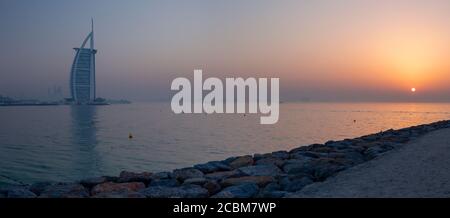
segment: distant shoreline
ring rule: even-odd
[[[63,105],[65,104],[50,103],[46,104],[48,103],[43,103],[41,104],[0,104],[0,106],[6,107],[19,106],[58,106]]]
[[[77,105],[75,104],[56,103],[20,103],[18,104],[0,104],[0,107],[5,107],[22,106],[68,106]],[[86,104],[84,105],[95,106],[103,106],[108,105],[125,104],[131,104],[131,102],[123,103],[115,102],[111,103],[107,102],[108,103],[98,103]]]
[[[450,128],[450,119],[396,130],[389,130],[360,137],[298,147],[289,151],[277,151],[270,153],[231,157],[221,161],[213,161],[181,169],[176,169],[171,172],[142,172],[138,173],[124,171],[118,176],[104,176],[85,179],[72,183],[62,183],[40,182],[29,185],[5,185],[0,188],[0,198],[33,198],[37,197],[56,198],[82,198],[86,197],[103,198],[170,198],[174,197],[189,198],[251,198],[258,197],[271,198],[294,197],[306,187],[311,187],[333,179],[340,175],[352,170],[357,166],[377,158],[392,150],[397,150],[415,139],[420,138],[433,131]]]

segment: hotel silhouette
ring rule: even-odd
[[[73,62],[71,70],[70,81],[70,88],[72,100],[74,104],[88,104],[93,103],[96,98],[95,68],[95,55],[97,51],[94,48],[94,33],[93,20],[91,20],[91,31],[85,39],[79,48],[73,48],[76,52]],[[85,48],[89,40],[90,42],[90,48]]]

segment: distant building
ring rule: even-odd
[[[79,48],[73,48],[76,52],[72,66],[71,71],[70,81],[70,85],[72,100],[75,104],[88,104],[93,102],[96,98],[95,68],[95,55],[97,51],[94,48],[94,35],[93,20],[91,26],[91,31],[82,44]],[[85,47],[89,39],[90,43],[90,48],[85,48]]]

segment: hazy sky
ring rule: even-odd
[[[90,18],[94,16],[97,54],[97,92],[100,97],[140,100],[171,99],[170,83],[177,76],[192,77],[194,68],[203,68],[204,76],[233,77],[280,77],[281,100],[297,100],[309,97],[314,100],[355,101],[450,101],[450,1],[376,0],[371,1],[317,0],[302,1],[224,0],[185,1],[113,0],[0,0],[0,94],[16,97],[46,97],[48,87],[61,86],[68,97],[69,70],[74,54],[73,47],[78,47],[90,30]],[[418,89],[413,95],[409,90],[413,87]]]

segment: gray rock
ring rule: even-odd
[[[202,186],[204,184],[208,181],[206,178],[189,178],[191,179],[186,179],[183,184],[184,185],[190,185],[190,184],[194,185],[198,185]]]
[[[49,182],[35,182],[37,183],[33,183],[30,187],[29,190],[37,195],[40,195],[45,189],[46,188],[49,186],[53,185],[55,183]]]
[[[220,180],[228,178],[232,178],[246,175],[239,170],[233,170],[231,171],[225,171],[210,173],[205,175],[206,178],[209,179],[216,180]]]
[[[259,190],[258,186],[256,184],[246,183],[248,184],[244,184],[235,186],[231,186],[224,189],[212,197],[215,198],[249,198],[253,197],[257,195]]]
[[[283,177],[281,177],[278,182],[279,182],[281,189],[282,190],[288,186],[291,182],[291,179],[287,176]]]
[[[209,194],[208,190],[199,186],[195,185],[187,185],[189,186],[174,187],[152,186],[142,190],[139,192],[148,198],[204,198],[209,196]]]
[[[288,192],[284,191],[272,191],[270,192],[265,192],[261,194],[261,197],[264,198],[282,198],[288,194]]]
[[[39,197],[44,198],[82,198],[87,197],[89,196],[88,192],[81,184],[73,183],[59,183],[46,187]]]
[[[283,159],[272,157],[265,157],[267,158],[262,158],[257,160],[255,163],[255,165],[259,165],[270,164],[274,165],[278,167],[281,167],[284,163]]]
[[[152,180],[149,184],[149,186],[158,186],[171,187],[175,187],[180,185],[180,183],[175,179],[154,179],[156,180]]]
[[[290,180],[289,178],[287,181],[284,181],[283,188],[286,191],[291,192],[295,192],[300,190],[307,185],[308,185],[312,183],[314,181],[307,177],[303,177],[299,179]]]
[[[34,198],[38,196],[36,194],[32,192],[27,189],[23,188],[16,188],[18,189],[13,189],[8,191],[7,194],[7,198]]]
[[[185,190],[186,193],[184,197],[187,198],[205,198],[209,197],[209,191],[201,186],[195,185],[185,185],[181,186],[183,190]]]
[[[328,154],[324,152],[305,151],[297,151],[299,152],[292,153],[290,154],[290,158],[293,159],[304,159],[306,157],[311,158],[315,158],[326,157]]]
[[[252,156],[248,155],[244,156],[238,157],[229,163],[229,166],[234,169],[240,168],[241,167],[253,165],[254,161]]]
[[[230,178],[224,179],[221,183],[221,185],[225,187],[229,186],[233,186],[248,183],[252,183],[257,185],[261,187],[263,187],[270,183],[275,181],[275,179],[271,176],[242,176],[244,177]]]
[[[325,145],[327,145],[328,147],[328,145],[336,143],[334,140],[330,140],[326,142],[325,141]]]
[[[168,179],[172,178],[172,173],[170,172],[158,172],[153,174],[152,174],[151,178],[152,180],[161,179]]]
[[[341,171],[347,168],[341,164],[335,162],[335,160],[329,159],[321,159],[316,161],[315,161],[311,164],[313,171],[313,177],[315,181],[323,181],[327,178],[331,176],[333,176],[340,171]]]
[[[323,153],[327,153],[336,151],[337,148],[330,145],[318,144],[315,144],[308,146],[306,150],[303,151],[307,151]],[[295,153],[297,152],[293,152],[291,153]]]
[[[151,181],[152,177],[152,173],[148,172],[137,173],[125,171],[122,171],[117,181],[117,182],[122,183],[137,182],[141,182],[147,184]]]
[[[293,149],[288,152],[290,154],[296,153],[298,152],[314,150],[315,148],[325,146],[322,144],[310,144],[312,145],[302,146],[298,147]]]
[[[386,144],[385,144],[378,146],[374,146],[369,148],[365,151],[364,152],[364,156],[365,154],[366,158],[370,160],[371,159],[375,158],[388,151],[393,149],[393,146]]]
[[[243,167],[239,168],[240,171],[249,176],[276,176],[282,173],[282,172],[277,166],[273,165],[253,165],[255,166],[251,166]]]
[[[19,189],[26,189],[30,188],[26,185],[9,184],[0,183],[0,194],[5,194],[3,195],[7,196],[7,194],[10,190]]]
[[[273,195],[270,193],[274,192],[278,192],[281,191],[281,185],[276,182],[273,182],[268,184],[262,189],[261,189],[257,196],[257,197],[262,198],[269,198]]]
[[[178,180],[183,181],[190,178],[199,178],[204,177],[204,173],[199,170],[194,168],[185,168],[181,169],[177,169],[173,171],[173,177]]]
[[[293,159],[287,160],[283,166],[283,171],[289,174],[293,174],[304,173],[308,174],[312,173],[311,162],[313,159],[309,157],[304,157],[300,159]]]
[[[281,185],[276,182],[273,182],[268,184],[264,187],[263,191],[270,192],[274,191],[278,191],[281,190],[282,186],[281,188]]]
[[[194,165],[194,169],[195,168],[203,172],[204,173],[209,173],[219,171],[225,171],[232,170],[232,168],[226,164],[220,161],[212,161],[204,164],[200,164]]]
[[[290,156],[290,154],[286,151],[276,151],[271,153],[271,157],[280,159],[285,160],[283,159],[288,159]]]
[[[398,143],[405,143],[409,141],[410,139],[409,140],[410,135],[406,133],[403,134],[405,135],[400,135],[388,138],[389,142]]]
[[[102,183],[97,185],[92,188],[91,193],[92,195],[96,195],[102,193],[124,192],[135,192],[145,188],[145,184],[142,182],[136,182],[120,183],[108,182],[106,183]]]
[[[230,157],[226,159],[221,161],[223,163],[227,165],[228,165],[233,161],[237,159],[239,157]]]
[[[283,171],[289,174],[300,173],[310,173],[313,171],[307,166],[305,166],[301,164],[285,164],[283,167]]]
[[[336,150],[340,150],[345,149],[352,145],[351,141],[343,140],[345,141],[340,141],[332,143],[326,145],[329,149],[316,150],[318,152],[332,152]]]
[[[378,140],[380,137],[378,134],[370,134],[372,135],[368,135],[361,137],[363,140],[371,142]]]
[[[353,166],[365,162],[364,154],[363,156],[360,152],[352,151],[345,151],[347,152],[343,152],[344,158],[349,161],[351,166]]]
[[[260,159],[268,157],[268,154],[260,154],[258,153],[253,155],[253,160],[256,161],[260,160]]]
[[[84,179],[80,181],[80,184],[88,188],[91,188],[95,186],[96,185],[103,183],[108,182],[108,179],[109,178],[101,176],[103,177],[96,177],[92,178]]]
[[[142,194],[138,192],[128,191],[119,191],[115,192],[108,192],[100,193],[92,197],[95,198],[146,198],[145,195]]]
[[[221,190],[221,186],[220,185],[217,181],[213,180],[208,180],[203,186],[203,188],[207,189],[209,193],[210,196],[215,194]]]

